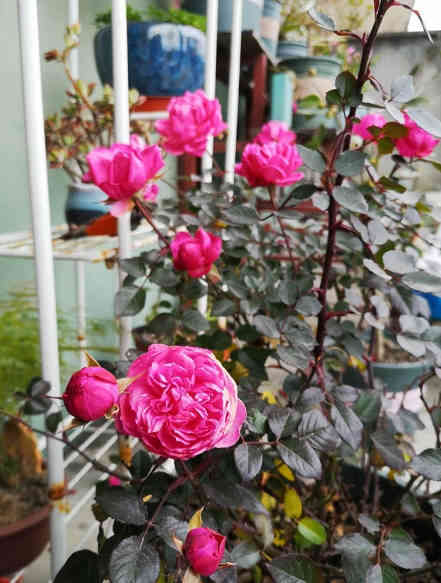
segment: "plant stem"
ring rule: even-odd
[[[168,241],[155,225],[149,213],[142,203],[138,198],[134,197],[135,204],[136,206],[147,221],[154,231],[160,240],[164,243],[166,247],[170,248],[170,245]]]

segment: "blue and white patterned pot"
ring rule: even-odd
[[[205,34],[195,27],[151,21],[149,22],[129,22],[127,27],[128,39],[128,71],[130,88],[136,88],[142,95],[163,96],[170,96],[181,95],[187,91],[194,91],[202,87],[204,82],[205,62]],[[99,76],[103,84],[113,85],[111,26],[102,29],[96,34],[94,42],[95,58]]]
[[[68,195],[65,206],[65,215],[67,224],[84,225],[97,218],[109,212],[109,206],[103,203],[107,200],[107,195],[95,185],[78,183],[69,185],[68,190]]]

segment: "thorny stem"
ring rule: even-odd
[[[295,259],[293,255],[291,247],[290,240],[286,232],[285,227],[280,217],[276,214],[275,216],[285,242],[289,258],[291,262],[294,272],[296,269]],[[276,187],[273,185],[268,188],[272,204],[275,211],[279,210],[278,209],[276,201]]]
[[[135,204],[136,206],[147,221],[154,231],[160,240],[164,243],[166,247],[171,247],[168,241],[155,225],[149,213],[142,203],[138,198],[134,197]]]
[[[319,315],[316,336],[316,345],[314,354],[315,360],[314,369],[319,373],[324,350],[324,342],[326,334],[327,310],[327,295],[331,270],[335,254],[336,233],[338,226],[337,219],[338,205],[332,194],[333,188],[341,185],[344,179],[343,175],[337,175],[334,186],[328,182],[327,189],[330,199],[328,214],[328,234],[325,259],[320,287],[321,292],[320,297],[322,309]],[[363,46],[362,55],[357,79],[356,88],[360,92],[370,73],[370,61],[374,42],[385,14],[390,5],[390,0],[380,0],[374,24],[368,37]],[[350,148],[351,131],[353,119],[355,118],[358,106],[351,106],[346,122],[346,126],[342,133],[337,138],[334,150],[329,161],[327,175],[331,176],[334,170],[335,161],[340,153],[346,151]],[[323,386],[323,376],[322,374],[321,382]]]

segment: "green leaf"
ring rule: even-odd
[[[320,409],[312,409],[303,414],[298,429],[298,435],[314,448],[323,451],[330,451],[334,450],[340,445],[341,441],[335,429]]]
[[[99,568],[99,560],[97,554],[89,550],[79,550],[81,551],[74,552],[68,559],[56,576],[53,583],[82,583],[100,583]]]
[[[441,138],[441,121],[434,116],[429,112],[423,109],[417,108],[407,108],[406,112],[413,121],[421,128],[430,134],[438,138]]]
[[[437,449],[429,448],[413,458],[410,465],[413,470],[425,477],[431,480],[441,481],[441,449]]]
[[[115,297],[115,313],[116,317],[133,316],[140,312],[143,308],[145,303],[146,293],[145,289],[135,286],[131,286],[125,287],[118,291]]]
[[[215,504],[226,508],[239,509],[243,509],[250,512],[261,514],[268,514],[268,512],[257,497],[253,490],[232,482],[225,480],[217,480],[204,483],[203,486],[207,495]]]
[[[26,392],[29,397],[33,398],[45,395],[51,390],[51,386],[49,382],[44,380],[40,377],[33,377],[30,382],[28,386]]]
[[[258,548],[253,542],[249,541],[243,541],[234,547],[230,555],[231,561],[237,565],[237,567],[244,569],[250,569],[259,562],[260,558],[260,553]]]
[[[386,541],[384,547],[384,551],[387,557],[396,565],[405,569],[417,569],[423,567],[426,563],[426,558],[422,549],[417,546],[413,543],[405,540],[389,537]]]
[[[372,423],[376,421],[378,417],[381,407],[381,398],[378,392],[363,392],[357,401],[354,406],[354,411],[364,423]]]
[[[337,202],[345,208],[351,211],[355,212],[366,213],[368,210],[368,206],[366,201],[362,194],[358,190],[354,188],[344,187],[336,187],[333,192],[333,196]]]
[[[321,153],[317,151],[310,149],[300,145],[297,145],[297,149],[303,161],[303,164],[312,170],[321,173],[326,169],[326,164],[324,159]]]
[[[359,521],[362,526],[366,529],[369,534],[375,534],[380,531],[380,524],[378,520],[371,517],[366,514],[360,514],[358,518]]]
[[[223,298],[216,301],[213,305],[211,313],[214,317],[227,316],[234,314],[236,310],[236,304],[232,301],[227,298]]]
[[[155,529],[158,535],[164,540],[167,545],[175,550],[175,544],[173,540],[173,536],[177,537],[180,540],[185,540],[188,530],[188,521],[184,520],[181,510],[176,507],[169,505],[164,508],[159,517],[159,519]],[[165,489],[164,487],[158,496],[158,500],[162,498]]]
[[[358,533],[354,533],[356,534],[347,535],[338,540],[335,545],[335,549],[344,554],[365,554],[368,556],[373,556],[377,548],[366,538]]]
[[[326,531],[322,524],[316,520],[308,517],[303,517],[298,523],[298,529],[302,536],[312,543],[316,545],[320,545],[325,543],[327,538]]]
[[[406,466],[402,451],[398,447],[393,436],[383,430],[379,430],[369,436],[370,437],[376,448],[383,458],[385,462],[389,467],[398,471],[402,471]]]
[[[415,257],[401,251],[388,251],[382,256],[384,267],[388,270],[394,273],[403,274],[414,272],[416,265],[416,261]]]
[[[376,565],[372,565],[369,569],[366,576],[366,583],[383,583],[383,576],[382,572],[381,565],[377,564]]]
[[[207,348],[211,350],[225,350],[229,348],[232,344],[232,338],[229,333],[217,328],[213,334],[209,334],[199,335],[197,339],[197,344],[202,347]]]
[[[403,193],[406,192],[406,188],[404,186],[400,185],[398,181],[395,180],[388,177],[383,176],[380,180],[380,183],[388,189],[399,193]],[[381,152],[384,153],[391,153],[393,149],[394,147],[394,142],[392,142],[392,149],[388,152]]]
[[[256,329],[262,334],[270,338],[280,338],[280,333],[277,327],[276,323],[273,319],[266,316],[260,315],[256,315],[258,316],[254,317],[253,323]]]
[[[260,471],[262,466],[263,458],[261,450],[258,446],[249,446],[245,443],[243,443],[234,448],[234,457],[237,468],[243,480],[248,481],[252,480]]]
[[[54,434],[57,429],[59,424],[63,419],[63,415],[61,411],[57,411],[46,416],[45,421],[46,429]]]
[[[340,96],[342,97],[344,101],[349,102],[353,105],[358,105],[361,101],[361,96],[360,92],[357,87],[357,81],[355,77],[350,71],[344,71],[338,75],[336,79],[336,88]]]
[[[409,132],[408,128],[396,122],[389,122],[381,129],[382,133],[386,136],[392,139],[396,139],[403,138],[407,136]]]
[[[306,368],[309,363],[309,354],[303,350],[299,347],[277,346],[277,355],[281,361],[287,364],[287,365],[302,369]]]
[[[382,570],[383,579],[383,583],[398,583],[400,582],[400,578],[396,570],[390,565],[383,565]]]
[[[125,524],[144,525],[147,519],[147,514],[146,509],[137,493],[133,489],[120,486],[110,486],[104,485],[97,489],[96,500],[103,510],[111,517]]]
[[[415,95],[415,91],[413,79],[412,75],[405,75],[393,81],[391,87],[391,96],[392,100],[401,103],[405,103],[414,99]]]
[[[333,32],[336,30],[336,26],[332,18],[320,12],[316,8],[311,8],[308,12],[309,16],[323,29],[328,31]]]
[[[182,289],[182,294],[185,298],[192,299],[197,299],[207,294],[207,285],[202,280],[195,278],[191,278],[191,280],[185,283]]]
[[[321,477],[322,469],[320,459],[315,451],[308,443],[303,443],[298,441],[288,447],[281,443],[277,445],[277,449],[283,461],[296,473],[306,478],[315,478],[319,479]]]
[[[163,288],[171,288],[177,285],[179,281],[179,276],[171,269],[159,267],[153,270],[149,277],[149,281]]]
[[[360,445],[362,436],[363,424],[353,410],[338,399],[337,398],[336,404],[331,407],[331,419],[338,434],[352,449],[357,450]]]
[[[122,540],[112,553],[109,566],[109,575],[112,583],[155,583],[159,576],[160,570],[160,560],[157,551],[145,540],[142,537],[132,536]]]
[[[402,284],[403,283],[412,289],[423,292],[441,292],[441,278],[435,275],[430,274],[422,271],[417,271],[412,273],[406,274],[401,280]]]
[[[281,556],[266,565],[275,583],[306,583],[304,579],[300,579],[297,575],[298,563],[298,559],[296,555],[284,555],[286,556]]]
[[[313,296],[302,296],[296,304],[296,311],[305,316],[316,316],[322,309],[322,304]]]
[[[134,258],[122,259],[119,262],[120,268],[130,276],[136,279],[145,276],[146,272],[145,264],[141,257],[132,257]]]
[[[291,411],[287,408],[283,407],[275,407],[271,409],[268,419],[268,423],[271,430],[277,439],[279,439],[283,432],[290,417]]]
[[[223,213],[224,217],[229,220],[232,224],[237,225],[251,225],[255,224],[259,221],[259,217],[256,211],[253,207],[249,206],[241,205],[237,205],[224,210]]]
[[[361,174],[364,167],[366,158],[366,154],[363,153],[357,150],[351,150],[344,152],[336,159],[335,166],[336,171],[340,174],[344,176],[353,176]]]
[[[133,457],[130,467],[130,472],[134,478],[140,479],[145,478],[152,465],[152,458],[148,452],[141,449],[136,452]]]
[[[291,192],[289,196],[297,200],[304,200],[309,198],[317,191],[317,187],[313,184],[303,184],[298,186]]]
[[[432,518],[433,525],[439,537],[440,536],[441,538],[441,502],[437,501],[433,506],[433,510],[434,514]]]
[[[24,403],[23,412],[27,415],[37,415],[42,414],[48,411],[51,407],[51,403],[49,399],[45,396],[39,396],[33,398]]]
[[[208,330],[210,327],[210,325],[206,318],[197,310],[192,309],[184,312],[182,318],[182,322],[185,327],[192,331],[196,332],[196,333]]]

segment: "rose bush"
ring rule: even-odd
[[[129,367],[128,376],[135,379],[121,395],[118,402],[119,410],[115,419],[119,431],[140,438],[148,450],[165,457],[187,460],[213,448],[230,447],[238,441],[241,427],[246,417],[246,407],[238,397],[236,384],[210,351],[198,347],[172,346],[154,344]]]

